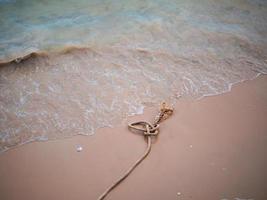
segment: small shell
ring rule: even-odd
[[[83,149],[81,145],[76,145],[76,150],[77,152],[81,152]]]

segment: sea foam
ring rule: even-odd
[[[214,0],[196,1],[143,1],[132,0],[123,2],[114,0],[104,1],[33,1],[19,0],[15,1],[0,1],[0,62],[5,63],[0,66],[0,152],[14,146],[32,141],[40,141],[68,137],[79,134],[86,135],[93,134],[99,127],[111,127],[120,123],[130,115],[141,114],[145,106],[154,106],[163,101],[174,103],[180,98],[191,98],[196,99],[229,91],[232,84],[253,78],[267,72],[266,58],[267,6],[265,1],[229,1],[219,2]]]

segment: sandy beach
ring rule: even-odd
[[[181,100],[177,102],[173,116],[161,124],[160,134],[153,144],[152,152],[136,170],[105,199],[113,200],[126,199],[131,200],[135,199],[146,200],[173,200],[177,199],[184,200],[192,199],[199,200],[246,200],[250,199],[259,200],[267,200],[267,159],[266,155],[267,137],[267,76],[263,75],[251,81],[245,81],[234,86],[231,92],[198,100]],[[133,163],[143,152],[146,144],[143,137],[128,131],[126,124],[113,128],[100,128],[94,136],[76,136],[68,139],[56,140],[44,142],[35,142],[17,147],[0,154],[0,199],[4,200],[27,199],[42,200],[53,199],[76,200],[95,199]],[[129,122],[143,119],[152,120],[157,112],[156,108],[148,108],[143,115],[139,115],[129,118]],[[81,145],[83,149],[80,153],[76,151],[76,145]]]
[[[163,101],[173,106],[174,112],[172,116],[160,124],[160,134],[153,139],[152,150],[148,157],[134,170],[132,174],[109,194],[105,200],[267,200],[267,23],[267,0],[238,0],[228,1],[206,0],[159,0],[155,1],[135,0],[120,1],[116,0],[63,0],[0,0],[0,200],[103,200],[99,196],[129,169],[146,151],[146,138],[141,134],[132,133],[127,127],[129,123],[142,120],[153,122]]]

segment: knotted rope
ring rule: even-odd
[[[120,178],[104,191],[98,199],[98,200],[102,200],[117,186],[125,179],[126,179],[133,170],[147,157],[151,150],[152,143],[151,141],[153,136],[157,136],[159,133],[159,123],[163,121],[173,114],[173,109],[167,106],[166,103],[162,103],[161,106],[160,111],[158,117],[157,115],[153,124],[143,121],[136,122],[134,123],[130,123],[128,126],[129,130],[133,131],[134,130],[142,133],[147,141],[147,146],[146,150],[142,156],[123,174]]]

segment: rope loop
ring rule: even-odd
[[[157,136],[159,133],[159,124],[157,124],[153,125],[147,122],[143,121],[138,121],[140,122],[135,122],[128,125],[129,129],[135,130],[140,132],[143,133],[144,136]]]
[[[141,132],[146,138],[147,140],[147,146],[146,150],[142,156],[123,174],[120,178],[104,191],[98,199],[98,200],[102,200],[117,186],[127,177],[128,177],[131,172],[147,157],[151,150],[151,145],[152,145],[151,141],[152,136],[157,136],[159,133],[159,123],[160,123],[169,117],[173,114],[173,109],[167,106],[167,104],[163,102],[161,105],[160,112],[158,116],[156,118],[154,123],[152,124],[148,122],[142,121],[131,123],[128,126],[129,130],[133,130]]]

